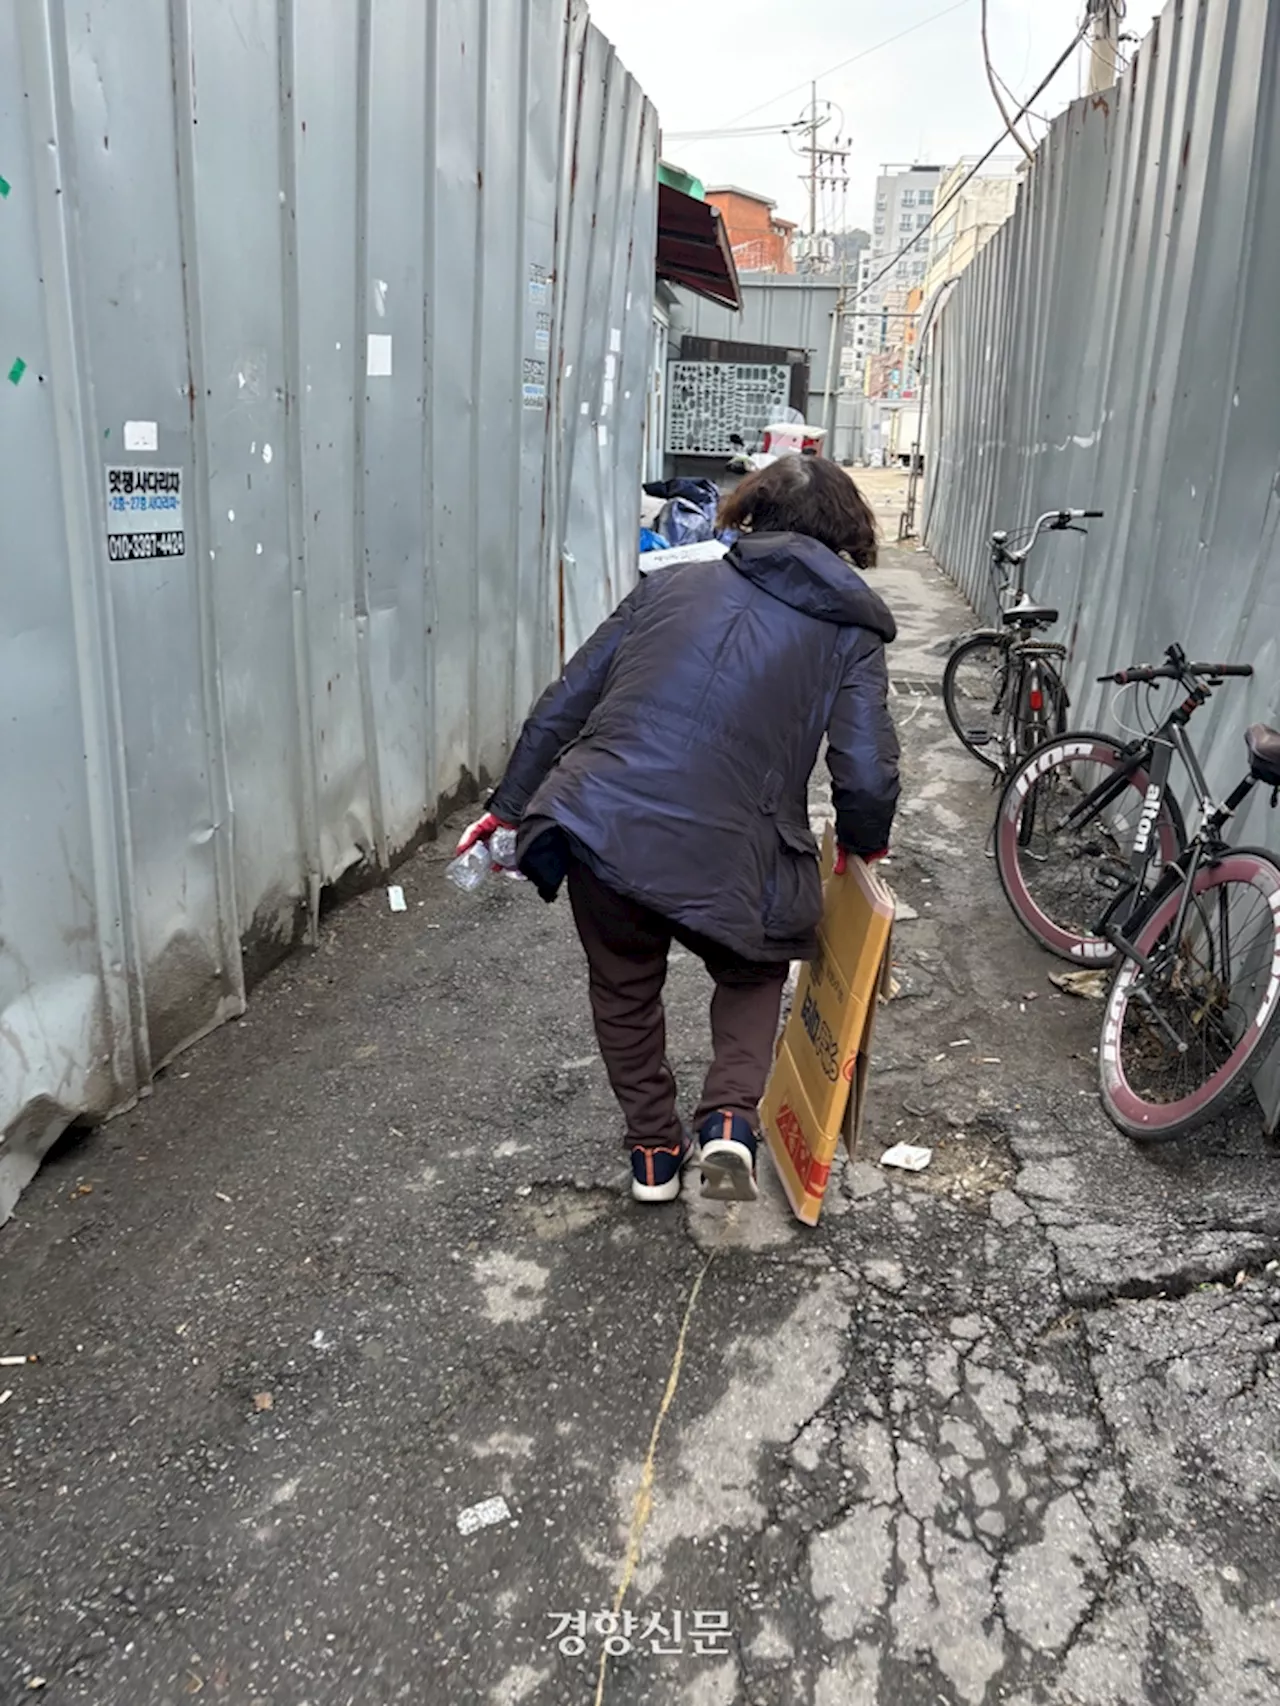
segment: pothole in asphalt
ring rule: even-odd
[[[885,1169],[886,1173],[911,1186],[962,1203],[984,1206],[994,1192],[1012,1187],[1018,1169],[1005,1133],[986,1116],[966,1128],[938,1130],[934,1122],[906,1120],[894,1133],[894,1141],[932,1148],[931,1164],[918,1174]],[[878,1159],[878,1154],[862,1156],[864,1160]]]
[[[579,1187],[571,1183],[537,1184],[529,1188],[529,1193],[508,1208],[506,1218],[518,1228],[541,1240],[555,1240],[571,1236],[595,1224],[617,1209],[619,1200],[613,1193],[603,1189]]]

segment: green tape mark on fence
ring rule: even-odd
[[[11,192],[11,184],[2,176],[0,176],[0,199],[7,198]]]
[[[8,378],[11,384],[17,385],[21,380],[26,370],[27,365],[21,357],[15,359],[8,372]]]

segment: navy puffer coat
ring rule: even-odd
[[[812,957],[822,904],[817,849],[806,811],[808,781],[826,734],[840,844],[859,854],[886,848],[899,792],[897,739],[889,713],[884,646],[897,631],[887,605],[845,561],[807,535],[763,534],[744,537],[723,560],[662,569],[644,580],[590,639],[534,707],[489,809],[520,826],[519,863],[548,899],[555,894],[568,850],[587,861],[603,882],[673,921],[758,962]]]

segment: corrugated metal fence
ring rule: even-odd
[[[1061,506],[1102,508],[1087,540],[1054,536],[1031,558],[1031,591],[1062,610],[1077,726],[1114,726],[1110,695],[1093,678],[1130,662],[1157,660],[1173,640],[1200,656],[1254,663],[1254,680],[1226,686],[1192,728],[1213,781],[1225,789],[1245,772],[1244,727],[1253,720],[1280,722],[1280,366],[1276,358],[1280,272],[1280,8],[1261,0],[1174,0],[1117,88],[1073,105],[1042,144],[1015,215],[966,272],[939,317],[931,358],[933,406],[924,538],[978,608],[988,612],[987,535]],[[1280,827],[1256,795],[1241,835],[1280,848]]]
[[[315,923],[321,891],[354,867],[388,863],[432,824],[441,800],[496,770],[534,692],[633,579],[656,223],[656,115],[574,0],[26,0],[0,9],[0,220],[7,262],[0,443],[5,533],[0,579],[0,1219],[46,1145],[70,1119],[124,1105],[174,1051],[243,1007],[246,978]]]

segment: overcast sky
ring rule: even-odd
[[[850,147],[847,225],[870,227],[876,173],[885,162],[948,164],[986,150],[1002,125],[982,65],[979,0],[743,0],[588,0],[593,17],[658,108],[664,131],[664,155],[711,184],[731,182],[772,196],[785,216],[803,221],[808,200],[799,180],[802,167],[785,135],[680,141],[677,133],[785,123],[799,116],[808,99],[807,80],[818,74],[818,94],[839,108]],[[1084,0],[990,0],[992,64],[1022,100],[1030,94],[1069,42],[1084,11]],[[1036,112],[1054,115],[1080,92],[1083,49],[1036,106]],[[1129,0],[1125,29],[1144,36],[1163,7],[1154,0]],[[835,202],[830,200],[825,225],[840,228]],[[866,56],[839,71],[823,72],[858,53]]]

